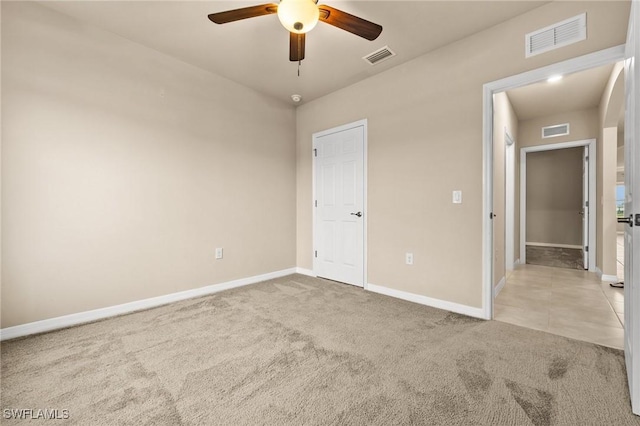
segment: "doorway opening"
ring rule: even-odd
[[[523,147],[520,152],[520,236],[520,263],[594,271],[596,266],[596,204],[590,200],[596,200],[596,139]]]
[[[520,285],[546,301],[541,303],[542,307],[552,298],[572,300],[583,299],[588,301],[577,307],[580,312],[568,312],[565,306],[557,306],[558,320],[554,326],[556,334],[564,334],[558,330],[571,328],[571,324],[559,324],[569,316],[587,318],[597,312],[603,313],[603,327],[616,327],[613,338],[608,341],[601,339],[599,343],[620,348],[623,341],[624,331],[618,316],[603,293],[605,285],[597,274],[596,254],[598,246],[596,224],[596,172],[598,147],[595,139],[600,137],[592,128],[586,133],[580,131],[582,124],[567,126],[565,131],[546,140],[543,128],[575,121],[575,117],[551,119],[543,114],[523,120],[501,116],[499,109],[504,107],[504,102],[515,89],[543,82],[549,77],[556,74],[570,75],[599,68],[605,76],[605,84],[609,81],[613,66],[624,58],[624,48],[620,46],[485,85],[485,113],[485,138],[485,182],[484,255],[485,275],[484,280],[485,314],[487,318],[496,318],[495,306],[513,318],[519,317],[525,307],[524,298],[510,290]],[[534,214],[527,216],[526,187],[527,159],[532,166],[536,154],[567,152],[573,148],[578,175],[574,179],[579,185],[573,190],[578,199],[578,205],[570,207],[574,238],[566,241],[550,241],[556,245],[566,245],[577,249],[580,254],[575,270],[564,271],[527,264],[527,243],[546,243],[532,240],[527,236],[527,222],[533,222]],[[603,93],[601,85],[596,104],[587,105],[577,116],[582,116],[583,123],[598,123],[597,106]],[[538,323],[522,325],[550,332],[549,312],[542,312],[538,317]],[[534,127],[539,141],[532,141],[527,132],[532,134]],[[536,281],[522,273],[537,273]],[[501,304],[494,301],[498,295],[508,303]],[[574,335],[567,336],[589,341],[587,337]],[[563,96],[555,96],[556,103],[562,103]],[[513,105],[509,105],[511,115],[515,116]],[[586,293],[578,295],[577,286]],[[575,288],[562,284],[576,284]],[[559,219],[552,219],[552,225]]]

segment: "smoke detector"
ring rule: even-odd
[[[300,102],[302,100],[302,96],[298,94],[293,94],[292,96],[291,94],[291,99],[296,103]]]

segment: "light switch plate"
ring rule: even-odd
[[[452,194],[452,202],[455,204],[461,204],[462,202],[462,191],[460,190],[454,190]]]
[[[216,248],[215,251],[215,259],[223,259],[223,248]]]

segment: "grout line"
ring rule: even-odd
[[[620,323],[623,329],[624,329],[624,324],[623,322],[618,315],[618,314],[613,306],[611,301],[607,295],[606,294],[602,286],[600,288],[608,304],[616,317]]]

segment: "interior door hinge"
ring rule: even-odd
[[[585,204],[586,207],[589,207],[589,201],[586,201]]]
[[[317,254],[317,249],[315,252],[315,257],[317,258],[318,257]]]
[[[317,149],[313,149],[314,153],[314,157],[317,157]]]
[[[585,246],[585,252],[589,252],[589,247],[587,246]]]
[[[588,162],[589,160],[589,156],[586,156],[585,158],[585,162],[586,160]]]
[[[319,206],[318,205],[317,200],[315,200],[315,207]]]

